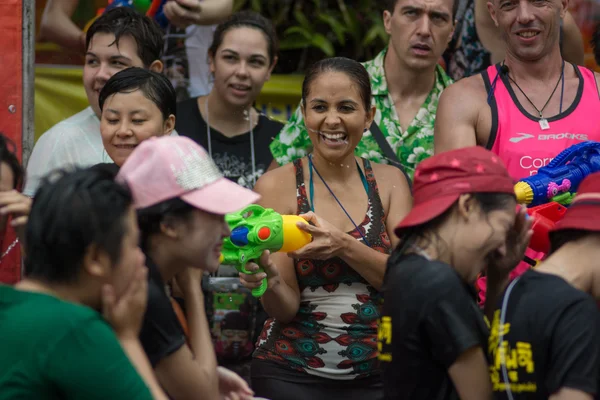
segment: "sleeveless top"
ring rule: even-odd
[[[254,355],[256,359],[271,361],[290,369],[330,379],[347,380],[372,376],[380,373],[377,357],[377,322],[380,317],[381,295],[357,272],[338,257],[325,260],[299,259],[294,261],[301,299],[298,313],[290,323],[284,325],[272,317],[267,320],[259,337]],[[379,194],[376,180],[369,161],[362,158],[368,189],[368,208],[364,218],[358,227],[373,249],[388,254],[392,250],[385,223],[386,216]],[[294,163],[297,193],[297,214],[311,211],[304,180],[302,160],[297,158]],[[348,233],[357,240],[365,243],[356,229]]]
[[[518,101],[506,74],[500,74],[500,64],[489,66],[482,74],[487,92],[492,113],[492,126],[488,143],[486,147],[502,159],[512,177],[517,180],[536,174],[538,169],[546,165],[560,152],[574,144],[589,140],[600,141],[600,96],[594,73],[585,67],[574,67],[579,79],[579,84],[575,99],[571,105],[566,104],[561,114],[547,118],[549,129],[542,129],[538,116],[530,115]],[[510,274],[511,280],[528,270],[532,265],[522,261]],[[534,260],[540,260],[546,255],[528,248],[525,255]],[[486,278],[480,278],[477,283],[481,299],[486,290]],[[560,87],[554,95],[560,95]]]
[[[518,101],[506,74],[500,74],[500,64],[488,67],[482,74],[486,89],[490,95],[490,105],[492,113],[492,126],[487,147],[504,161],[512,177],[518,179],[534,175],[539,168],[546,165],[563,150],[575,144],[590,140],[600,142],[600,95],[594,74],[589,68],[574,66],[580,80],[575,99],[571,105],[565,103],[561,114],[547,118],[549,129],[541,129],[538,116],[529,114]],[[554,96],[561,95],[560,86]]]

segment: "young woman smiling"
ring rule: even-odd
[[[176,102],[176,93],[169,80],[162,74],[141,68],[133,67],[119,72],[109,79],[100,93],[99,100],[99,105],[101,112],[101,122],[100,129],[105,150],[109,158],[120,168],[135,147],[145,140],[151,137],[169,135],[173,133],[175,124]]]
[[[381,287],[388,255],[396,241],[391,230],[410,209],[411,199],[408,183],[400,170],[391,166],[375,164],[354,156],[354,151],[364,132],[371,124],[375,111],[371,104],[371,87],[367,70],[358,62],[344,58],[330,58],[318,62],[307,72],[302,89],[302,110],[314,151],[308,156],[269,172],[259,179],[254,191],[262,195],[260,204],[284,214],[301,214],[310,224],[299,225],[313,236],[312,242],[295,253],[264,255],[261,261],[266,273],[240,276],[246,288],[255,288],[265,276],[268,280],[268,288],[262,298],[262,304],[270,317],[262,331],[252,367],[252,384],[257,395],[274,400],[367,398],[383,399],[383,392],[377,359],[376,333]],[[248,269],[258,268],[256,264],[249,264]]]
[[[214,82],[211,92],[206,96],[194,98],[179,103],[177,112],[180,117],[177,121],[176,128],[181,135],[189,137],[204,147],[227,178],[245,187],[252,188],[260,176],[266,171],[272,160],[269,145],[272,139],[282,128],[284,124],[271,120],[254,108],[253,104],[270,76],[277,61],[277,46],[276,33],[272,25],[267,19],[256,13],[248,11],[243,11],[235,14],[217,27],[208,54],[209,63]]]

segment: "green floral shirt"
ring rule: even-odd
[[[419,162],[432,155],[434,147],[433,140],[435,117],[439,99],[441,92],[452,83],[441,66],[437,65],[435,85],[408,128],[404,131],[400,125],[397,113],[387,87],[384,69],[384,60],[387,49],[385,49],[372,60],[362,63],[370,75],[373,95],[373,104],[376,108],[375,122],[378,126],[408,174],[412,179],[415,167]],[[287,123],[270,145],[273,156],[281,166],[299,158],[304,157],[312,146],[306,130],[299,106]],[[388,164],[387,160],[370,131],[366,131],[354,152],[357,156],[369,159],[374,162]]]

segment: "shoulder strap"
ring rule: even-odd
[[[409,187],[412,192],[412,182],[403,165],[399,161],[397,156],[394,152],[386,139],[377,124],[373,121],[372,125],[370,127],[370,131],[373,137],[382,151],[385,157],[391,165],[395,166],[402,171],[407,180]]]

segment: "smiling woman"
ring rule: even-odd
[[[168,135],[172,133],[175,125],[176,101],[176,93],[170,82],[164,75],[148,70],[140,68],[129,68],[114,75],[104,86],[99,96],[99,105],[101,112],[101,122],[100,129],[105,150],[110,158],[120,167],[137,145],[141,142],[151,137]]]
[[[270,22],[259,14],[247,10],[235,14],[217,27],[208,54],[210,69],[214,83],[213,88],[208,95],[187,100],[178,104],[178,118],[176,128],[181,135],[189,137],[207,149],[211,156],[227,178],[245,187],[252,188],[260,176],[266,171],[272,160],[269,146],[272,139],[284,125],[272,120],[258,111],[253,105],[263,86],[270,77],[277,60],[277,42],[275,30]]]
[[[381,287],[387,259],[393,245],[397,243],[391,229],[409,210],[412,201],[407,181],[400,169],[355,157],[354,152],[365,130],[371,125],[376,109],[371,104],[371,87],[368,72],[359,62],[345,58],[336,57],[317,62],[307,73],[303,84],[301,109],[313,148],[311,155],[270,171],[261,177],[254,188],[262,197],[259,204],[283,214],[300,214],[312,225],[302,224],[298,226],[312,235],[312,242],[294,253],[265,255],[261,263],[265,268],[268,286],[261,303],[271,318],[264,324],[251,370],[253,387],[257,395],[274,400],[326,399],[330,400],[354,398],[379,400],[384,397],[377,358],[376,333]],[[241,275],[242,282],[248,289],[257,287],[265,274]],[[246,269],[259,268],[251,263]]]

